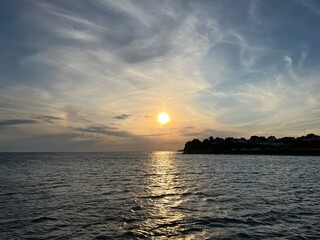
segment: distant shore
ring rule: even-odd
[[[286,137],[277,139],[276,137],[272,136],[267,137],[261,136],[251,136],[251,139],[229,137],[224,139],[222,138],[216,138],[210,137],[201,141],[198,139],[194,139],[186,143],[182,153],[187,154],[225,154],[248,155],[276,155],[311,156],[320,156],[320,136],[313,134],[309,134],[301,137]]]

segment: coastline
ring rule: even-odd
[[[320,156],[320,136],[313,134],[307,134],[309,135],[296,138],[292,137],[285,137],[278,139],[273,136],[266,137],[262,136],[253,136],[249,139],[241,138],[239,139],[231,137],[223,139],[210,137],[201,141],[198,139],[194,139],[186,143],[182,154],[221,154],[244,155],[278,155],[301,156]]]
[[[260,155],[281,156],[320,156],[320,149],[316,149],[316,150],[307,151],[301,150],[285,150],[261,151],[237,151],[219,152],[215,152],[208,150],[203,150],[183,151],[182,153],[187,155],[190,154],[211,155]]]

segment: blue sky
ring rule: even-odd
[[[163,1],[148,0],[114,1],[101,0],[87,1],[44,1],[2,0],[0,11],[0,151],[68,151],[175,150],[183,148],[185,142],[193,138],[239,136],[249,137],[253,135],[299,136],[307,132],[319,134],[320,112],[319,104],[320,98],[320,1],[315,0],[263,1],[256,0],[222,1],[187,0]],[[160,127],[155,118],[162,111],[167,111],[171,117],[169,124]]]

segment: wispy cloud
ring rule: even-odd
[[[120,120],[125,120],[131,117],[132,116],[127,114],[124,114],[116,116],[113,118]]]
[[[101,134],[109,136],[122,137],[126,138],[135,136],[133,134],[127,131],[123,131],[117,130],[114,128],[112,128],[104,126],[88,126],[90,127],[78,128],[74,129],[81,132],[90,133]]]
[[[315,0],[301,0],[301,3],[310,10],[314,13],[318,15],[320,15],[320,8],[319,1]]]
[[[54,116],[44,115],[40,115],[42,116],[37,116],[33,117],[33,118],[41,120],[47,122],[52,123],[56,121],[64,120],[64,118]]]
[[[88,151],[88,149],[93,149],[98,144],[97,140],[93,139],[86,139],[82,137],[83,136],[78,134],[72,133],[60,133],[58,134],[45,134],[33,136],[23,136],[19,138],[9,139],[11,140],[5,139],[0,146],[0,151],[34,151],[51,152],[62,151],[66,152],[79,151]]]
[[[242,136],[240,135],[244,133],[233,131],[225,131],[210,129],[205,129],[199,132],[195,131],[183,131],[181,132],[181,136],[185,136],[193,138],[200,138],[200,139],[204,138],[208,138],[209,136],[220,137],[237,137]]]
[[[320,49],[318,42],[319,17],[317,1],[308,0],[292,1],[268,1],[254,0],[229,2],[225,1],[113,1],[105,0],[76,2],[72,1],[20,1],[17,8],[1,8],[0,11],[14,11],[0,26],[6,24],[0,48],[0,103],[1,119],[0,126],[25,124],[24,128],[5,128],[6,136],[37,137],[41,133],[54,141],[56,135],[67,133],[76,135],[62,137],[76,148],[78,140],[93,141],[96,149],[104,149],[106,145],[110,146],[138,148],[137,146],[148,139],[153,147],[165,146],[165,141],[182,145],[192,134],[207,135],[249,135],[255,132],[281,133],[291,135],[297,134],[304,123],[314,130],[319,122],[319,73]],[[158,127],[155,116],[164,109],[172,115],[170,130]],[[180,132],[181,125],[193,127]],[[118,109],[125,109],[127,114],[121,114]],[[33,120],[27,120],[24,116],[34,116]],[[12,122],[8,120],[21,120],[21,122]],[[53,123],[48,129],[47,122]]]
[[[38,122],[34,120],[20,119],[8,119],[6,120],[0,120],[0,126],[8,126],[17,125],[30,124],[34,124]]]

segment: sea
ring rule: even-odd
[[[186,155],[175,152],[119,152],[117,153],[0,153],[0,239],[187,239],[320,239],[320,157],[243,155]]]

